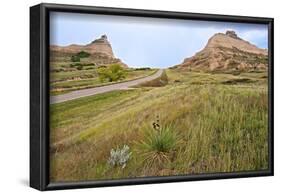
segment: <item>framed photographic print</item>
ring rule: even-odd
[[[269,18],[158,11],[70,5],[40,4],[30,8],[30,186],[40,190],[45,190],[124,185],[230,178],[265,176],[273,175],[273,19]]]

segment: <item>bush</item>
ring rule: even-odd
[[[80,58],[86,58],[90,56],[90,53],[84,52],[86,51],[82,51],[72,56],[71,57],[71,61],[74,62],[80,62]]]
[[[118,64],[113,64],[108,67],[103,67],[98,69],[98,73],[99,77],[102,82],[107,81],[111,82],[120,80],[125,78],[125,72],[123,68]]]
[[[128,150],[130,150],[129,146],[125,145],[124,145],[122,149],[118,148],[118,146],[116,150],[112,149],[111,148],[110,155],[110,156],[108,160],[108,164],[114,167],[117,166],[122,166],[120,167],[125,168],[128,161],[129,160],[132,153]]]
[[[83,51],[80,52],[75,55],[80,58],[86,58],[90,56],[90,53]]]
[[[95,63],[72,63],[74,64],[69,64],[69,67],[73,68],[76,67],[76,68],[80,66],[92,68],[90,69],[93,69],[95,65]]]
[[[147,70],[151,70],[151,68],[149,67],[142,67],[140,68],[135,68],[136,71]]]

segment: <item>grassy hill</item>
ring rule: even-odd
[[[165,70],[169,83],[160,87],[152,87],[148,84],[126,91],[115,91],[52,105],[50,115],[51,122],[50,137],[51,149],[50,158],[51,164],[50,169],[51,181],[69,181],[120,178],[152,176],[157,176],[204,173],[213,172],[230,172],[268,169],[268,146],[267,142],[268,134],[268,119],[267,75],[265,71],[241,73],[237,75],[222,73],[183,72],[176,69]],[[124,168],[110,165],[108,161],[112,149],[121,148],[128,144],[131,154]]]
[[[50,95],[57,95],[65,93],[72,91],[77,90],[111,84],[115,82],[126,81],[136,79],[150,75],[157,71],[156,69],[146,68],[130,68],[124,63],[119,59],[114,56],[112,48],[110,43],[107,39],[107,35],[102,35],[101,37],[85,45],[78,45],[74,44],[66,46],[62,46],[50,45]],[[109,68],[113,65],[119,65],[122,69],[122,79],[116,79],[112,80],[100,79],[99,72],[100,68]]]

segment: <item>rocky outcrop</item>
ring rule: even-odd
[[[232,38],[241,40],[242,39],[238,37],[235,31],[226,31],[226,33],[225,34],[230,37]]]
[[[198,69],[199,70],[235,70],[258,69],[267,69],[268,65],[268,53],[266,49],[261,49],[254,45],[242,39],[233,31],[228,31],[225,33],[218,33],[213,36],[209,39],[207,44],[204,49],[194,55],[193,57],[187,58],[177,67],[185,69],[194,70]]]
[[[105,54],[110,57],[114,58],[114,56],[111,45],[108,40],[106,35],[102,35],[101,38],[97,39],[93,41],[89,44],[85,46],[85,51],[91,53],[91,54],[96,53],[100,53]]]
[[[93,41],[89,44],[85,45],[80,45],[74,44],[67,46],[59,46],[51,45],[50,49],[52,50],[50,51],[55,51],[67,53],[77,53],[81,51],[83,51],[87,52],[91,54],[95,54],[98,53],[107,55],[109,57],[114,58],[114,56],[111,45],[107,39],[107,37],[106,35],[102,35],[101,37]]]
[[[53,62],[65,61],[64,62],[70,61],[72,55],[73,56],[82,51],[89,53],[91,55],[86,59],[82,59],[85,61],[90,63],[94,63],[100,65],[105,65],[114,63],[118,63],[124,67],[128,66],[125,64],[119,59],[115,57],[110,43],[106,35],[103,35],[99,38],[94,40],[88,44],[84,45],[70,44],[72,45],[65,46],[61,46],[51,45],[50,48],[50,61]]]

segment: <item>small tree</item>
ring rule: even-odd
[[[107,67],[100,67],[98,70],[98,72],[99,78],[101,82],[104,82],[108,79],[109,75],[109,71]]]
[[[120,80],[125,78],[125,72],[123,68],[118,64],[113,64],[108,67],[99,68],[98,71],[99,77],[102,82],[107,81],[111,82]]]

